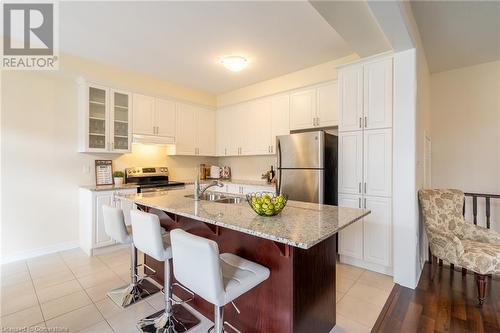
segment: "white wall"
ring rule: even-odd
[[[393,239],[394,279],[396,283],[412,288],[416,287],[420,277],[427,249],[425,232],[419,218],[418,199],[418,190],[424,186],[424,137],[431,134],[429,118],[430,113],[429,72],[421,38],[408,2],[400,2],[399,6],[401,14],[415,49],[396,53],[394,69],[394,125],[393,190]]]
[[[473,66],[438,73],[431,76],[431,98],[432,112],[431,116],[432,136],[432,186],[438,188],[456,188],[470,192],[489,193],[500,194],[500,61],[496,61]],[[500,231],[500,201],[495,199],[492,214],[493,228]],[[478,209],[480,224],[484,221],[484,202],[480,201]],[[469,219],[471,212],[470,205],[468,205]]]
[[[279,93],[310,85],[337,79],[337,72],[336,68],[338,65],[350,62],[360,58],[355,54],[307,68],[278,77],[251,85],[225,93],[221,94],[217,96],[217,106],[221,107],[246,101],[261,97]]]
[[[136,165],[168,165],[172,167],[173,177],[190,178],[195,175],[195,166],[201,162],[210,163],[214,160],[195,157],[167,157],[164,148],[149,146],[133,146],[133,154],[119,155],[108,154],[98,155],[78,153],[77,86],[75,78],[79,75],[127,90],[138,91],[152,95],[177,98],[214,107],[216,97],[205,93],[89,61],[63,55],[61,62],[61,70],[56,72],[2,72],[1,154],[2,179],[1,204],[4,208],[1,213],[1,250],[3,259],[38,251],[73,246],[78,238],[78,185],[95,183],[95,173],[84,173],[84,166],[89,165],[93,171],[94,159],[113,159],[118,169]]]

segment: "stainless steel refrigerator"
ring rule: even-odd
[[[337,181],[338,149],[338,140],[337,136],[321,131],[314,131],[278,136],[276,145],[277,149],[277,193],[287,194],[291,200],[334,205],[338,203]]]

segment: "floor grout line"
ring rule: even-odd
[[[80,332],[105,322],[113,332],[117,333],[109,321],[97,305],[97,303],[102,302],[108,298],[101,299],[94,301],[82,284],[79,279],[95,275],[99,275],[99,271],[95,272],[90,272],[82,276],[78,277],[70,266],[71,260],[69,257],[66,261],[61,252],[57,252],[57,256],[62,262],[63,266],[71,272],[72,279],[58,283],[51,284],[39,290],[41,290],[72,281],[76,281],[82,290],[72,292],[66,295],[55,298],[43,303],[45,304],[83,291],[90,301],[90,303],[60,314],[47,320],[42,310],[42,304],[38,295],[31,269],[29,263],[25,260],[23,261],[36,297],[39,310],[42,316],[43,322],[39,323],[47,326],[47,321],[49,321],[68,314],[72,312],[77,311],[89,305],[93,305],[100,315],[102,319],[96,323],[82,328],[77,332]],[[362,272],[353,279],[350,278],[355,274],[347,274],[343,277],[354,282],[343,292],[336,291],[343,294],[336,302],[337,306],[356,285],[362,284],[362,285],[378,289],[380,291],[386,292],[385,289],[361,281],[362,276],[367,270],[363,269]],[[101,259],[99,255],[91,257],[96,259],[98,263],[102,264],[103,269],[111,270],[110,279],[116,277],[120,280],[127,282],[115,270],[120,270],[120,265],[111,265],[114,261]],[[338,314],[365,328],[370,329],[366,324],[340,313]],[[123,250],[120,249],[111,257],[125,257],[125,253],[119,253]],[[144,302],[156,311],[155,307],[148,298],[141,301]],[[349,295],[349,298],[361,302],[366,302],[356,296]],[[83,263],[73,267],[75,268],[93,264],[87,263]],[[28,308],[24,308],[13,313],[9,314],[10,315],[26,310]],[[122,310],[109,318],[117,315],[127,309],[120,309]],[[367,301],[370,305],[379,307],[378,305]],[[99,285],[87,288],[89,289],[100,286]],[[43,278],[41,275],[38,279]],[[347,264],[340,264],[348,266]]]
[[[31,283],[36,296],[39,309],[40,312],[43,320],[44,325],[46,326],[46,322],[44,314],[42,310],[41,303],[39,299],[37,291],[34,284],[33,278],[31,272],[31,270],[27,262],[24,263],[26,264],[28,271],[28,275],[29,273]]]

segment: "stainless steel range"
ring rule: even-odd
[[[169,172],[167,167],[134,167],[125,169],[125,184],[138,184],[138,193],[157,192],[175,189],[185,188],[185,183],[176,181],[169,181]]]

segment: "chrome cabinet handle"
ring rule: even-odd
[[[358,208],[361,208],[361,199],[359,196],[358,201]]]
[[[361,193],[361,182],[359,182],[358,185],[358,192]]]
[[[365,116],[364,119],[364,126],[366,129],[367,125],[367,116]]]
[[[364,207],[366,210],[367,206],[367,201],[365,197],[364,199]]]
[[[362,128],[362,117],[360,117],[359,120],[359,128]]]
[[[368,183],[364,182],[364,191],[365,195],[367,191],[367,184]]]

